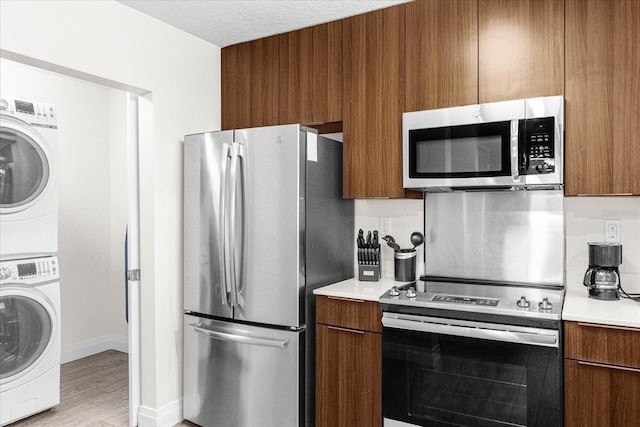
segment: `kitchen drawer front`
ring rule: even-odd
[[[564,364],[565,370],[565,427],[637,427],[640,417],[640,370],[636,369],[567,359]]]
[[[640,369],[640,329],[575,322],[564,322],[565,358],[623,366]]]
[[[362,330],[380,333],[382,332],[381,316],[382,317],[380,305],[377,301],[371,301],[319,295],[316,299],[316,322],[345,328]]]

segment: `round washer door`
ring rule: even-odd
[[[44,150],[46,146],[41,136],[30,125],[17,119],[2,115],[0,125],[0,212],[4,214],[17,212],[27,208],[37,202],[39,198],[46,190],[50,179],[51,168],[47,154]]]
[[[52,308],[40,297],[34,298],[27,296],[27,292],[18,292],[12,294],[0,296],[0,380],[7,381],[20,374],[32,366],[43,356],[52,337],[54,329]]]

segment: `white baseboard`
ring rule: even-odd
[[[65,346],[61,350],[61,363],[66,363],[96,354],[109,350],[116,350],[122,352],[128,353],[128,339],[126,336],[115,334],[109,334],[103,336],[97,337],[86,341]]]
[[[179,423],[183,420],[182,399],[180,399],[164,406],[158,409],[154,409],[146,406],[140,406],[138,414],[138,427],[170,427]]]

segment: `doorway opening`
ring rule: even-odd
[[[57,123],[58,256],[60,276],[61,324],[61,346],[60,361],[63,365],[108,352],[127,354],[126,385],[122,411],[115,416],[120,424],[136,426],[138,409],[140,405],[140,304],[139,279],[125,272],[125,233],[128,227],[129,270],[139,270],[139,217],[137,137],[139,129],[138,118],[139,96],[114,85],[93,82],[101,79],[86,79],[1,58],[1,95],[56,105]],[[66,409],[62,401],[59,409]]]

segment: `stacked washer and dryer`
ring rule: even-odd
[[[57,117],[54,105],[11,98],[3,95],[0,101],[0,427],[57,405],[60,401],[60,364],[61,340],[59,267],[56,254],[58,249],[58,195],[56,185]]]

